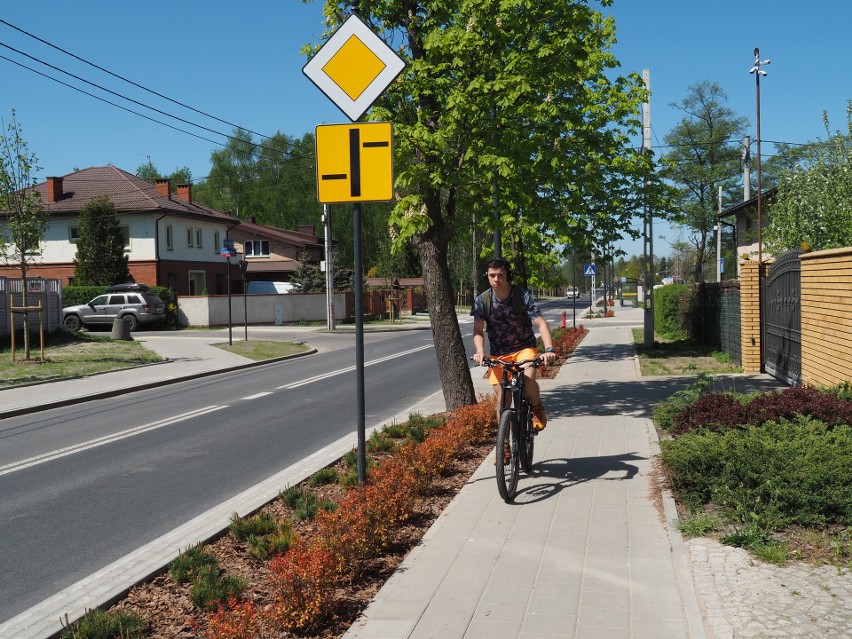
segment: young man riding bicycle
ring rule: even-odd
[[[511,265],[503,258],[494,258],[486,264],[486,274],[490,288],[478,296],[474,301],[471,314],[474,318],[473,341],[476,351],[473,360],[481,365],[485,356],[485,345],[484,330],[487,325],[491,356],[514,361],[533,359],[538,356],[533,325],[537,328],[546,350],[540,357],[547,364],[555,358],[550,330],[537,305],[527,290],[511,285]],[[533,428],[540,432],[546,425],[548,419],[541,403],[535,368],[527,365],[524,377],[524,390],[533,411]],[[501,366],[489,368],[489,379],[493,386],[498,402],[498,407],[502,405]]]

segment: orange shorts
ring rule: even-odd
[[[539,356],[536,348],[529,347],[509,354],[499,356],[499,359],[508,360],[514,362],[533,359]],[[490,368],[488,376],[490,382],[494,385],[499,385],[502,379],[503,367],[498,365]],[[534,369],[527,374],[534,378],[535,374]]]

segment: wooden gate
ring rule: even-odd
[[[762,283],[761,299],[762,303],[764,357],[764,369],[779,380],[793,386],[798,386],[801,382],[801,284],[799,251],[784,252],[770,267]]]

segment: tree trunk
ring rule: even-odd
[[[23,316],[23,330],[24,352],[24,359],[29,360],[31,355],[30,338],[30,328],[28,311],[24,311]],[[26,258],[22,257],[21,265],[22,287],[22,306],[26,308],[28,304],[27,267]],[[14,319],[11,328],[14,332]],[[25,255],[22,251],[22,256]]]
[[[425,290],[444,397],[448,410],[455,410],[467,405],[476,403],[476,398],[459,326],[457,321],[447,258],[447,244],[436,232],[429,232],[417,242],[425,281]]]

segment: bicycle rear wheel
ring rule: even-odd
[[[523,402],[521,411],[522,419],[520,430],[520,464],[523,471],[528,474],[532,472],[535,439],[532,427],[532,412],[527,402]]]
[[[518,459],[519,455],[518,444],[516,440],[516,419],[514,411],[506,410],[502,413],[498,428],[496,450],[496,474],[498,491],[502,499],[507,503],[511,503],[516,493],[519,471]]]

